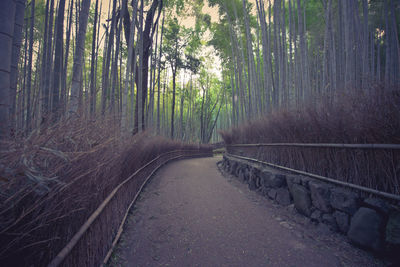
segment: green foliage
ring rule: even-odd
[[[180,15],[184,15],[185,5],[186,2],[189,2],[189,0],[164,0],[164,2],[163,4],[165,8],[175,12],[176,14]]]
[[[221,58],[224,65],[228,65],[231,64],[232,60],[231,44],[228,36],[230,35],[229,25],[228,25],[226,20],[224,20],[219,23],[214,23],[211,25],[212,39],[207,43],[212,46],[213,46],[217,53],[220,58]]]
[[[196,31],[192,29],[187,28],[179,24],[179,20],[175,17],[167,21],[167,26],[165,30],[163,48],[165,60],[166,60],[174,72],[180,69],[187,69],[196,74],[201,63],[199,59],[194,56],[195,52],[198,50],[201,45],[201,33]]]

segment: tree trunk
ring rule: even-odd
[[[330,23],[329,23],[330,41],[330,56],[331,76],[331,96],[333,100],[333,96],[337,90],[337,65],[336,46],[336,40],[335,35],[333,29],[332,10],[331,8],[329,16]]]
[[[323,64],[322,85],[323,88],[320,89],[324,90],[327,90],[330,85],[329,82],[328,68],[329,60],[329,52],[330,50],[328,49],[330,40],[329,26],[330,22],[329,15],[330,17],[331,0],[327,0],[328,2],[324,4],[326,5],[325,10],[325,26],[324,41],[323,56],[323,60],[322,64]]]
[[[158,22],[161,12],[163,5],[163,0],[153,0],[150,8],[147,12],[145,23],[142,27],[142,33],[139,34],[144,37],[142,38],[143,46],[143,56],[139,58],[139,63],[143,66],[138,68],[138,77],[136,80],[137,88],[142,90],[137,94],[137,103],[135,107],[135,121],[134,134],[138,131],[139,120],[138,119],[138,104],[140,104],[141,108],[141,121],[144,122],[145,108],[145,102],[147,94],[148,79],[149,59],[150,54],[149,51],[152,44],[153,38]],[[130,26],[129,28],[129,23],[125,23],[125,36],[129,36]],[[156,19],[154,23],[153,22],[155,15],[158,7],[158,14]],[[141,122],[142,130],[146,129],[145,128],[145,124]],[[138,103],[139,93],[140,94],[141,103]],[[145,17],[141,16],[142,20]],[[141,80],[141,84],[137,84],[140,82]]]
[[[97,68],[95,68],[96,62],[96,39],[97,29],[98,9],[98,0],[96,0],[95,5],[94,24],[93,24],[92,45],[91,62],[90,83],[90,115],[92,118],[95,116],[96,110],[96,85],[95,74],[97,70]]]
[[[297,7],[298,27],[299,43],[298,54],[299,52],[298,58],[300,62],[299,63],[299,81],[301,88],[300,98],[301,96],[302,100],[304,100],[306,96],[306,90],[308,90],[308,88],[306,88],[305,74],[306,70],[305,71],[306,66],[305,61],[305,50],[304,45],[305,47],[304,32],[303,33],[304,29],[303,22],[304,24],[303,17],[301,11],[302,10],[301,5],[301,1],[297,0]]]
[[[264,85],[264,100],[265,110],[269,112],[270,106],[270,87],[269,89],[270,83],[270,79],[271,71],[269,67],[270,66],[269,61],[270,51],[268,43],[268,36],[266,20],[265,11],[264,7],[263,0],[257,0],[257,7],[259,18],[261,28],[262,42],[263,59]]]
[[[369,68],[368,63],[370,58],[369,57],[368,53],[369,49],[368,45],[369,45],[368,39],[369,35],[368,26],[368,0],[364,0],[362,1],[363,11],[363,40],[362,47],[363,45],[362,60],[362,74],[361,78],[362,82],[362,86],[363,90],[366,90],[370,79]]]
[[[203,87],[203,93],[201,105],[200,122],[200,138],[201,142],[203,142],[204,136],[204,116],[205,118],[204,113],[204,105],[206,92],[205,91]]]
[[[231,74],[232,95],[232,103],[233,111],[232,115],[233,125],[237,125],[237,124],[239,120],[238,103],[238,99],[235,99],[235,97],[239,97],[239,93],[238,93],[240,89],[239,84],[238,72],[237,67],[237,63],[238,59],[235,52],[234,39],[234,34],[232,24],[228,14],[227,19],[228,17],[229,29],[229,33],[231,44],[231,60],[232,62],[235,81],[235,85],[233,82],[233,77]],[[228,12],[227,8],[225,12]],[[236,89],[236,95],[235,92],[235,87]]]
[[[116,30],[117,28],[116,37],[115,51],[112,72],[112,89],[110,103],[111,112],[114,117],[115,115],[115,97],[117,89],[118,67],[118,61],[120,54],[120,39],[122,27],[122,16],[119,16],[119,23],[120,24],[116,23]],[[117,27],[118,24],[118,29]]]
[[[240,56],[241,56],[241,62],[243,63],[238,65],[239,73],[239,78],[240,80],[240,75],[243,75],[243,79],[246,80],[242,82],[242,92],[241,97],[242,97],[241,101],[244,107],[244,112],[242,117],[244,118],[244,114],[248,115],[247,116],[247,119],[251,119],[252,115],[252,110],[250,86],[250,77],[247,75],[246,77],[246,71],[245,67],[246,65],[244,53],[244,48],[242,40],[241,35],[236,36],[236,32],[235,34],[236,46]],[[236,22],[239,22],[239,19],[237,13],[236,5],[234,4],[233,3],[233,8]],[[247,94],[244,90],[245,86],[243,84],[247,84],[247,90],[248,88]],[[240,27],[239,29],[239,34],[240,32]]]
[[[16,0],[16,8],[14,22],[13,44],[12,53],[11,65],[10,82],[10,100],[11,102],[9,115],[10,117],[10,125],[12,133],[16,131],[15,119],[16,117],[15,111],[16,107],[16,97],[18,78],[18,63],[20,59],[20,54],[22,39],[22,31],[24,20],[25,4],[26,0]]]
[[[172,70],[172,74],[173,90],[172,106],[171,109],[171,132],[170,136],[173,140],[174,138],[174,119],[175,107],[176,89],[176,68],[175,66],[175,70]]]
[[[292,8],[292,0],[288,0],[289,22],[289,58],[288,79],[288,83],[289,81],[288,87],[289,93],[288,95],[289,99],[289,103],[291,106],[293,99],[294,95],[294,91],[296,87],[294,84],[295,71],[294,67],[293,54],[293,28],[294,22]]]
[[[183,90],[183,85],[182,87],[181,94],[180,99],[181,97],[180,102],[180,129],[179,129],[180,131],[179,136],[182,141],[183,135],[183,118],[184,102],[184,93],[182,92]]]
[[[391,33],[390,31],[391,38],[390,47],[391,53],[390,58],[391,56],[391,79],[392,85],[397,86],[399,85],[400,80],[399,76],[400,70],[400,47],[398,31],[397,27],[398,25],[396,22],[396,18],[394,0],[390,0],[390,23]]]
[[[158,86],[157,105],[157,134],[160,134],[160,93],[160,83],[161,65],[162,47],[163,41],[164,29],[165,15],[165,11],[163,11],[163,16],[161,30],[161,35],[159,52],[158,63]]]
[[[144,79],[143,74],[143,39],[144,35],[143,30],[143,15],[144,1],[142,0],[141,3],[140,16],[139,14],[140,21],[139,32],[140,36],[139,43],[139,58],[138,79],[137,92],[136,107],[137,109],[135,123],[135,132],[139,132],[140,133],[143,129],[143,121],[144,101],[145,97],[141,96],[143,95],[143,84],[144,86],[143,79]]]
[[[57,120],[59,116],[59,97],[61,76],[63,64],[63,36],[64,32],[63,29],[65,4],[65,0],[60,0],[59,5],[57,16],[56,29],[55,54],[54,65],[53,90],[53,101],[52,105],[53,119]]]
[[[282,53],[282,86],[283,94],[282,103],[284,107],[288,107],[288,96],[287,75],[288,62],[287,57],[287,50],[286,29],[286,13],[285,2],[287,1],[282,1],[283,16],[282,17],[282,49],[281,47]]]
[[[126,69],[124,85],[124,90],[122,100],[122,108],[121,125],[121,129],[123,133],[127,133],[127,108],[128,88],[130,84],[131,84],[129,78],[130,78],[132,62],[133,58],[134,42],[134,31],[132,30],[130,33],[128,47],[128,59]],[[134,29],[136,23],[137,11],[137,2],[139,1],[136,1],[133,8],[134,8],[133,12],[131,25],[131,29]],[[126,11],[125,7],[127,4],[127,0],[123,0],[123,9],[122,16],[123,18]]]
[[[79,20],[79,33],[77,37],[76,46],[76,51],[74,57],[73,70],[72,79],[70,100],[69,107],[69,116],[77,115],[79,99],[79,92],[82,75],[82,62],[84,50],[85,41],[85,37],[89,13],[90,4],[90,0],[82,0],[82,9],[80,13]]]
[[[28,51],[29,41],[28,36],[29,28],[28,30],[29,23],[25,23],[24,50],[24,54],[23,59],[24,57],[23,72],[22,85],[20,85],[20,88],[18,98],[18,104],[17,111],[16,111],[19,116],[17,116],[18,120],[17,125],[18,130],[20,130],[20,132],[24,133],[25,123],[25,113],[26,107],[25,103],[26,95],[26,85],[27,71]]]
[[[46,58],[43,62],[42,69],[43,73],[42,94],[42,111],[41,116],[42,114],[41,123],[42,125],[46,125],[48,121],[49,114],[51,102],[50,101],[50,85],[51,79],[52,61],[53,63],[52,56],[53,23],[54,9],[54,0],[50,0],[49,13],[48,26],[46,23],[45,27],[47,27],[47,36],[46,34],[44,42],[47,43],[46,48],[42,53],[46,53]]]
[[[68,64],[70,45],[70,40],[72,23],[73,7],[73,1],[75,0],[71,0],[69,5],[68,26],[66,34],[65,55],[63,68],[62,75],[60,98],[59,113],[63,115],[65,115],[66,108],[67,104],[67,80]]]
[[[28,58],[27,75],[27,79],[26,84],[27,88],[26,93],[26,125],[26,129],[27,133],[29,133],[31,128],[31,98],[32,76],[32,66],[33,48],[34,38],[33,33],[34,35],[35,13],[35,0],[32,0],[31,5],[31,13],[29,35],[29,54]]]
[[[11,82],[10,78],[11,69],[12,51],[14,28],[14,20],[16,12],[16,5],[15,1],[11,0],[2,0],[0,3],[0,122],[0,140],[9,137],[10,129],[9,113],[10,111],[10,88]]]
[[[246,0],[242,0],[244,16],[245,28],[248,57],[248,71],[249,87],[248,91],[249,95],[249,111],[251,116],[257,114],[258,112],[257,102],[255,98],[255,90],[259,90],[258,89],[256,85],[256,78],[254,56],[253,52],[252,43],[252,37],[249,24],[247,11],[246,6]]]
[[[107,49],[105,66],[103,66],[102,89],[102,115],[104,116],[106,111],[107,103],[107,97],[109,90],[108,85],[109,87],[109,72],[111,59],[111,55],[114,39],[114,32],[116,17],[116,0],[113,0],[112,17],[108,38]]]
[[[280,66],[280,62],[279,39],[279,21],[280,1],[282,0],[276,0],[278,1],[274,1],[274,7],[273,5],[274,15],[273,20],[274,34],[274,49],[273,51],[275,67],[275,85],[273,95],[273,104],[275,108],[279,107],[279,96],[281,89]]]

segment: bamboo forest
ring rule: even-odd
[[[149,266],[163,265],[184,266],[337,266],[325,251],[310,248],[312,242],[318,248],[326,245],[309,241],[294,248],[275,240],[276,251],[288,251],[287,255],[271,253],[269,261],[257,254],[260,247],[252,240],[244,241],[249,250],[235,247],[248,237],[239,237],[244,225],[229,217],[238,212],[261,233],[253,233],[265,245],[264,234],[294,244],[287,231],[297,229],[294,223],[282,233],[280,224],[261,231],[266,224],[258,223],[258,216],[250,213],[253,206],[231,193],[229,188],[244,185],[269,201],[289,207],[306,218],[317,231],[324,224],[331,233],[348,239],[342,246],[330,244],[333,253],[345,266],[396,266],[400,244],[400,2],[396,0],[0,0],[0,261],[7,266]],[[146,243],[160,236],[147,228],[154,220],[144,220],[145,229],[131,221],[142,213],[158,219],[162,214],[153,214],[151,208],[169,210],[172,217],[158,223],[175,225],[177,218],[199,218],[198,227],[187,231],[190,241],[201,240],[191,247],[180,247],[181,241],[167,238],[176,251],[160,242]],[[149,195],[157,186],[166,191],[169,183],[174,183],[172,193],[157,205]],[[180,209],[161,207],[170,203],[190,203],[202,201],[187,209],[198,213],[182,215]],[[221,177],[237,177],[242,182],[237,185],[216,183]],[[227,219],[218,221],[228,203],[239,203],[232,211],[225,210]],[[224,234],[232,225],[239,234],[231,240]],[[211,212],[212,222],[199,210],[203,206]],[[208,245],[200,229],[208,229],[206,233],[213,241]],[[358,255],[350,244],[366,249]],[[336,187],[347,192],[335,198]],[[217,202],[221,205],[214,217],[212,208]],[[318,179],[321,187],[312,187],[313,179]],[[253,251],[256,256],[247,258],[245,251]],[[306,261],[302,260],[298,251],[302,247]],[[183,180],[163,181],[181,175]],[[168,236],[184,236],[172,230]],[[195,178],[203,172],[207,179]],[[140,204],[150,209],[141,211]]]

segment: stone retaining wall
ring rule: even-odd
[[[399,203],[392,203],[388,200],[364,194],[353,190],[349,190],[334,184],[323,182],[313,178],[287,173],[274,169],[224,155],[223,160],[218,163],[221,169],[237,177],[241,181],[248,184],[249,189],[257,191],[279,204],[284,206],[293,205],[299,213],[310,218],[316,224],[321,223],[325,224],[333,231],[347,235],[350,241],[357,246],[379,253],[389,254],[389,257],[400,253],[400,210]]]

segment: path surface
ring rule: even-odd
[[[315,226],[306,219],[287,208],[278,206],[256,193],[248,190],[246,186],[231,177],[225,177],[218,170],[216,164],[218,157],[177,161],[163,167],[152,179],[141,196],[128,220],[125,231],[112,259],[111,266],[311,266],[379,266],[383,265],[367,253],[349,245],[341,235],[330,233],[327,229]]]

